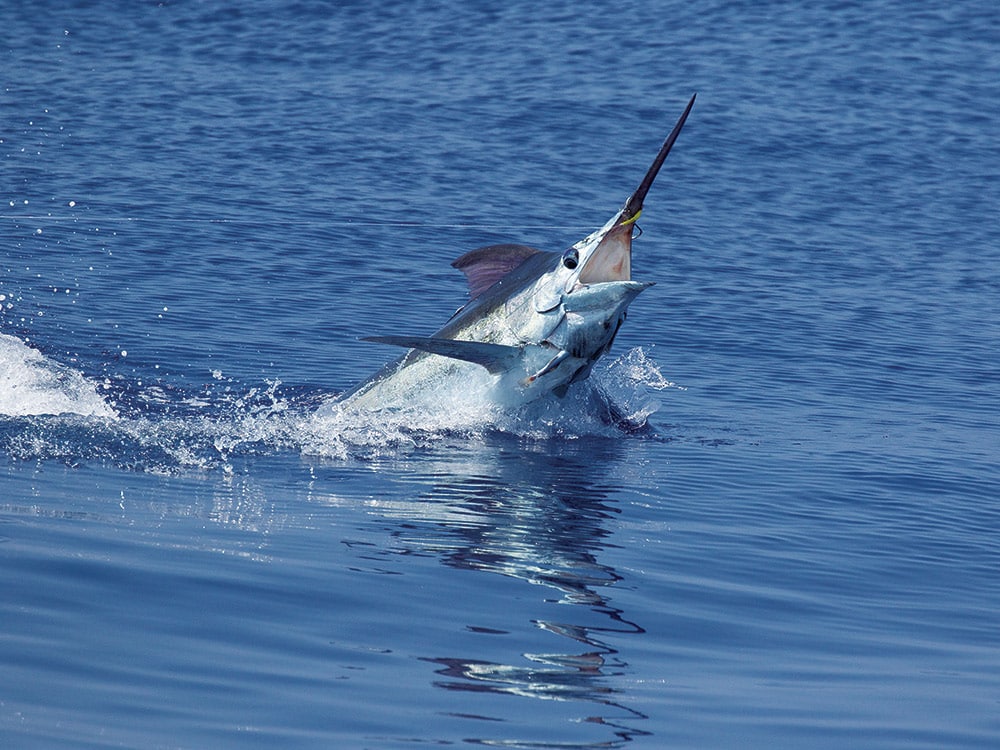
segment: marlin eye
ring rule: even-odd
[[[562,260],[564,267],[571,270],[576,268],[579,263],[579,259],[578,252],[574,249],[569,249],[564,255]]]

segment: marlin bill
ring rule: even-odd
[[[492,245],[469,251],[451,264],[466,275],[471,299],[439,330],[428,337],[400,331],[367,337],[362,340],[406,348],[410,351],[349,391],[338,403],[338,408],[363,412],[404,411],[418,404],[474,389],[479,396],[502,407],[515,408],[547,396],[563,397],[571,386],[587,378],[597,360],[609,350],[632,302],[654,283],[632,280],[631,247],[633,232],[649,190],[695,103],[693,95],[640,183],[622,207],[607,223],[563,252],[546,252],[521,244]]]

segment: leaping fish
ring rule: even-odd
[[[692,96],[640,183],[621,208],[607,223],[563,252],[545,252],[520,244],[491,245],[467,252],[451,264],[466,275],[471,299],[434,335],[386,335],[365,337],[361,340],[408,348],[408,352],[348,392],[339,402],[339,408],[369,412],[406,409],[423,396],[441,391],[446,382],[485,389],[485,395],[500,406],[518,407],[548,394],[563,397],[571,384],[587,379],[596,361],[609,350],[633,300],[653,283],[631,279],[631,241],[646,195],[686,121],[696,98]]]

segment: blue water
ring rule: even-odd
[[[0,152],[0,746],[15,748],[410,748],[434,746],[701,748],[1000,747],[1000,13],[992,2],[660,3],[276,3],[32,3],[3,14]],[[634,278],[658,282],[638,299],[594,382],[649,426],[628,435],[600,423],[578,398],[532,422],[333,423],[315,417],[319,408],[396,354],[357,339],[370,334],[434,332],[466,298],[451,259],[479,245],[513,240],[559,251],[605,222],[631,192],[693,91],[696,106],[647,201],[634,251]]]

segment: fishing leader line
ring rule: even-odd
[[[587,224],[563,225],[544,224],[540,225],[414,222],[410,221],[362,221],[340,220],[336,221],[316,220],[295,221],[294,225],[341,227],[443,228],[470,229],[532,230],[551,229],[572,231],[586,229]],[[16,215],[18,216],[0,216],[0,219],[15,221],[84,222],[88,224],[153,222],[158,223],[214,224],[292,224],[289,220],[272,221],[265,219],[227,218],[130,217],[116,217]]]

